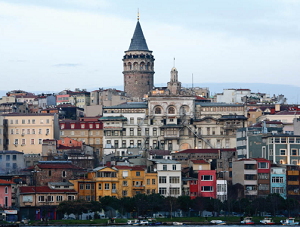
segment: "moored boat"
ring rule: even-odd
[[[267,225],[273,225],[276,223],[271,219],[273,218],[269,218],[267,217],[262,220],[260,220],[261,223]]]
[[[299,222],[295,222],[295,218],[290,218],[292,217],[285,219],[287,220],[283,220],[279,221],[283,224],[281,225],[299,225]]]
[[[173,222],[173,225],[177,226],[182,225],[184,224],[180,222]]]
[[[254,222],[252,221],[252,217],[245,217],[243,221],[241,221],[241,224],[252,225],[254,225]]]
[[[227,223],[225,221],[221,220],[211,220],[210,223],[216,225],[224,225]]]

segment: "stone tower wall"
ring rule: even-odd
[[[123,59],[124,89],[128,96],[135,97],[143,98],[145,94],[147,94],[153,88],[154,84],[154,58],[151,51],[127,51]]]

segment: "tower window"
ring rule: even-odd
[[[148,80],[147,83],[148,86],[150,84]]]
[[[138,84],[137,81],[138,80],[135,80],[135,84]]]

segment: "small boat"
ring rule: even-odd
[[[140,220],[139,225],[148,225],[149,222],[146,220]]]
[[[173,222],[173,225],[176,226],[183,225],[183,223],[179,222]]]
[[[299,225],[299,222],[295,222],[295,218],[287,218],[286,220],[283,220],[279,221],[283,224],[281,225]]]
[[[134,223],[138,223],[138,220],[136,219],[134,220],[129,220],[127,221],[127,225],[133,225]]]
[[[260,220],[260,223],[267,225],[273,225],[276,223],[271,219],[273,218],[269,218],[267,217],[262,220]]]
[[[135,222],[131,225],[135,226],[139,226],[141,224],[139,222]]]
[[[252,221],[252,217],[245,217],[243,221],[241,221],[241,224],[252,225],[254,225],[254,222]]]
[[[216,225],[224,225],[227,223],[225,221],[221,220],[211,220],[210,223]]]

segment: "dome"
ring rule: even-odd
[[[174,67],[170,70],[172,71],[176,71],[178,70]]]

